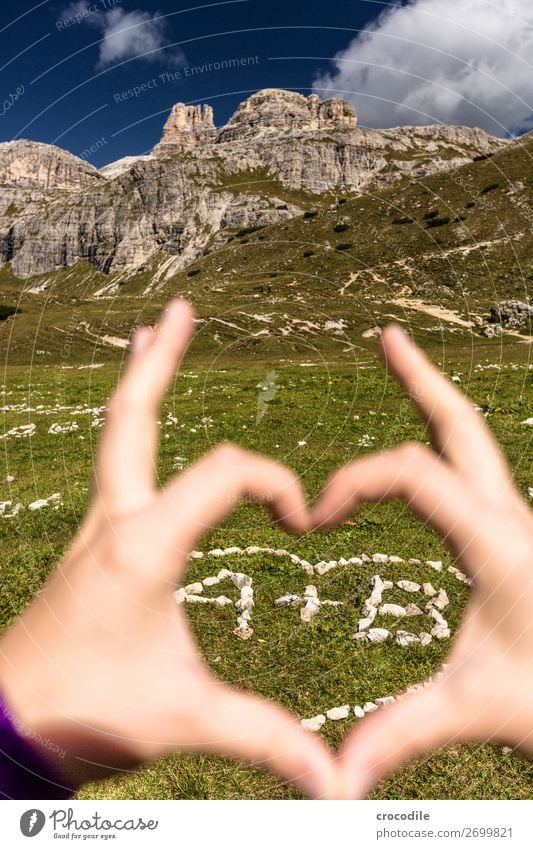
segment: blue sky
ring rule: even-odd
[[[530,0],[503,0],[504,11],[489,0],[414,0],[393,3],[376,0],[333,0],[328,4],[314,0],[236,0],[232,2],[204,4],[199,0],[77,0],[73,3],[20,0],[0,12],[1,68],[4,103],[0,105],[0,140],[27,138],[60,145],[99,167],[125,155],[147,153],[159,139],[167,113],[176,101],[212,103],[217,125],[223,125],[241,100],[260,87],[281,87],[322,94],[340,93],[358,106],[363,124],[378,126],[439,121],[477,124],[501,135],[529,128],[533,108],[530,96],[532,13]],[[218,70],[208,65],[230,60],[245,60],[240,66]]]

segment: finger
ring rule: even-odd
[[[396,324],[385,329],[381,339],[381,353],[393,375],[407,392],[421,413],[430,433],[434,446],[456,469],[478,485],[482,482],[484,494],[490,497],[503,498],[513,489],[507,465],[497,444],[483,420],[475,410],[471,402],[448,381],[436,367],[432,365],[420,349],[412,343],[405,332]]]
[[[422,520],[432,525],[450,545],[458,557],[463,556],[468,567],[468,552],[483,522],[479,504],[471,495],[463,482],[434,452],[416,443],[407,443],[394,449],[353,462],[335,473],[326,486],[312,512],[313,527],[331,527],[337,525],[354,512],[362,502],[380,502],[397,498],[406,502]]]
[[[276,520],[284,527],[293,532],[302,533],[309,529],[310,520],[303,491],[300,482],[294,473],[282,465],[259,455],[230,444],[225,444],[218,447],[185,472],[172,480],[161,493],[161,502],[154,513],[153,521],[161,538],[166,539],[173,549],[187,554],[202,536],[211,531],[234,509],[247,499],[267,506]]]
[[[196,749],[248,761],[254,765],[269,769],[297,786],[307,797],[329,799],[342,798],[345,791],[331,752],[321,738],[303,729],[295,717],[275,703],[225,687],[219,686],[218,695],[212,702],[217,714],[208,720],[198,739]]]
[[[96,477],[96,486],[101,497],[110,509],[120,512],[140,508],[153,493],[155,456],[157,447],[157,413],[164,394],[174,376],[191,337],[193,322],[193,310],[185,301],[175,300],[169,305],[157,329],[142,328],[135,334],[126,373],[108,404],[107,419],[98,454]]]
[[[413,694],[403,696],[394,704],[381,709],[362,721],[346,740],[339,753],[339,768],[342,775],[342,785],[348,789],[350,798],[363,798],[373,785],[408,761],[434,749],[465,738],[461,729],[462,721],[465,717],[461,718],[445,684],[436,682]]]

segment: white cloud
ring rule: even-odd
[[[104,68],[136,57],[145,61],[162,61],[172,64],[183,64],[185,60],[183,52],[176,48],[164,49],[169,44],[166,22],[160,14],[137,10],[127,12],[116,4],[119,0],[96,0],[92,3],[87,0],[76,0],[63,13],[61,18],[74,17],[80,23],[85,23],[100,30],[102,37],[100,44],[98,67]]]
[[[388,127],[404,124],[453,123],[480,127],[500,136],[533,128],[533,3],[529,0],[409,0],[408,4],[394,6],[383,12],[367,30],[358,34],[347,48],[333,58],[334,69],[315,80],[313,89],[321,96],[338,95],[352,102],[358,110],[360,123],[367,126]]]

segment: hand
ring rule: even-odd
[[[513,485],[507,465],[484,422],[468,400],[429,363],[398,326],[391,326],[382,334],[382,354],[392,372],[419,409],[432,437],[433,451],[419,444],[406,444],[392,450],[356,461],[334,474],[314,509],[313,520],[315,527],[336,526],[361,503],[400,498],[440,533],[474,582],[470,603],[444,672],[421,691],[406,696],[363,721],[342,745],[339,764],[350,795],[363,796],[370,786],[409,759],[443,745],[469,740],[505,742],[533,755],[533,516]]]
[[[160,402],[187,347],[193,323],[192,309],[180,300],[171,304],[156,331],[143,327],[135,335],[127,371],[108,406],[107,421],[99,451],[92,504],[73,545],[37,599],[0,641],[0,690],[24,734],[40,734],[68,752],[54,764],[68,787],[171,753],[196,750],[237,757],[270,767],[312,796],[333,797],[337,778],[331,754],[322,740],[303,730],[295,718],[271,702],[227,688],[210,673],[190,634],[184,614],[172,596],[187,567],[187,556],[201,535],[211,530],[244,497],[267,503],[282,525],[294,532],[306,531],[309,520],[301,488],[294,475],[282,466],[232,446],[221,446],[161,489],[155,487],[154,472],[157,444],[157,415]]]

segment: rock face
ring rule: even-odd
[[[482,329],[482,333],[488,338],[492,338],[501,334],[503,328],[514,331],[531,333],[531,329],[533,324],[533,307],[527,303],[517,300],[510,300],[501,302],[491,307],[488,320]]]
[[[212,143],[216,140],[217,134],[214,123],[212,106],[202,105],[189,106],[179,102],[173,107],[163,130],[163,135],[160,143],[153,152],[159,155],[190,150],[201,145]]]
[[[435,172],[451,170],[472,161],[477,155],[498,152],[506,143],[479,130],[459,127],[407,127],[384,131],[358,129],[355,108],[338,98],[322,101],[315,95],[308,97],[292,92],[266,88],[243,102],[224,128],[215,129],[211,106],[175,105],[166,123],[160,143],[149,156],[129,157],[98,170],[57,147],[24,141],[0,144],[0,264],[10,262],[14,274],[24,278],[70,266],[83,259],[103,273],[124,273],[142,265],[156,252],[162,253],[162,274],[168,277],[180,271],[204,252],[218,246],[240,229],[274,224],[301,213],[315,194],[331,191],[358,194],[381,189],[407,176],[415,180]]]
[[[0,143],[0,186],[9,188],[34,189],[48,191],[59,190],[76,191],[94,186],[103,181],[97,169],[82,160],[55,146],[23,140],[14,142]]]
[[[356,112],[353,106],[338,98],[322,101],[314,94],[307,98],[295,92],[272,89],[266,89],[256,93],[240,105],[226,126],[220,132],[217,139],[219,143],[229,143],[239,141],[254,135],[301,131],[355,129],[357,121]]]

